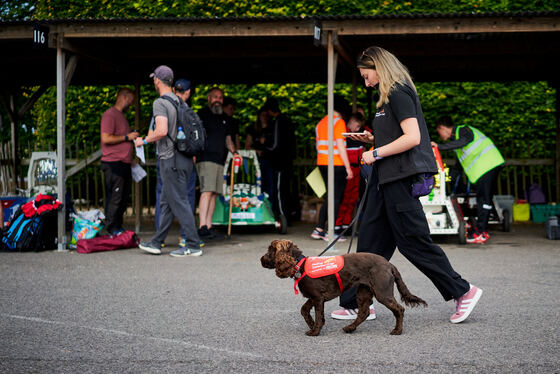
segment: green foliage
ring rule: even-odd
[[[250,17],[334,15],[366,15],[432,13],[469,13],[515,11],[535,11],[554,10],[559,8],[558,0],[523,1],[517,0],[463,0],[459,1],[449,0],[373,0],[369,1],[347,0],[319,0],[302,2],[298,0],[267,1],[261,0],[193,0],[187,1],[167,0],[35,0],[37,4],[34,16],[36,19],[59,18],[166,17]],[[24,1],[13,1],[19,3],[29,3]]]
[[[16,0],[2,0],[0,3],[0,20],[25,20],[30,18],[35,10],[36,1]]]
[[[438,139],[433,128],[438,117],[442,115],[450,115],[456,123],[475,126],[492,138],[507,157],[526,158],[554,157],[555,110],[555,90],[543,82],[533,83],[523,82],[501,83],[488,82],[476,83],[417,83],[419,93],[428,126],[432,132],[432,138]],[[247,127],[255,124],[257,111],[269,96],[277,98],[282,109],[295,123],[299,148],[314,148],[314,130],[317,123],[326,113],[327,90],[325,84],[257,84],[253,85],[222,85],[223,92],[237,100],[236,118],[240,120],[242,139]],[[101,114],[113,105],[117,87],[71,87],[67,94],[67,143],[74,144],[84,142],[90,143],[99,141],[99,127]],[[39,147],[56,143],[56,90],[52,87],[39,100],[34,107],[28,121],[36,129],[35,140]],[[141,131],[145,135],[151,115],[151,105],[157,95],[152,86],[141,86]],[[198,110],[208,104],[206,94],[212,86],[198,86],[192,101],[193,109]],[[337,84],[334,91],[351,101],[351,86],[347,84]],[[358,103],[367,108],[366,91],[361,86],[358,90]],[[130,123],[134,124],[134,107],[127,114]]]
[[[450,115],[457,124],[467,124],[478,128],[492,138],[496,144],[507,157],[523,158],[540,157],[554,157],[555,109],[555,91],[544,82],[520,82],[504,83],[486,82],[478,83],[468,82],[464,83],[427,83],[419,84],[419,94],[425,113],[427,123],[433,125],[440,115]],[[433,132],[432,136],[438,135]]]

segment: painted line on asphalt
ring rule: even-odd
[[[226,348],[221,348],[213,347],[201,344],[197,344],[180,340],[174,339],[155,337],[130,333],[125,331],[96,327],[86,326],[71,322],[55,321],[40,318],[5,314],[0,314],[0,315],[4,317],[41,323],[59,325],[71,327],[75,327],[112,334],[145,339],[149,339],[161,342],[186,345],[190,348],[196,348],[230,354],[240,356],[244,356],[256,358],[262,358],[263,356],[256,354],[247,352],[231,350]]]

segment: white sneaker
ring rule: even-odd
[[[358,311],[357,307],[356,309],[346,309],[342,308],[334,311],[331,314],[331,318],[335,319],[344,320],[352,320],[357,318]],[[368,320],[372,320],[376,319],[375,309],[374,308],[373,304],[371,304],[369,309],[370,311],[370,315],[365,319]]]

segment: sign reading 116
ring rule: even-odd
[[[36,47],[47,47],[48,45],[48,38],[49,28],[47,27],[42,26],[38,25],[34,25],[33,28],[33,46]]]

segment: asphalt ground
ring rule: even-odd
[[[177,231],[170,234],[163,256],[156,256],[134,249],[88,254],[72,252],[0,253],[0,373],[408,373],[559,373],[560,367],[558,289],[560,278],[560,242],[545,239],[543,225],[514,225],[510,234],[492,230],[490,242],[485,245],[458,246],[455,238],[434,237],[447,254],[456,271],[466,279],[484,290],[482,298],[468,320],[456,326],[447,321],[454,310],[454,303],[444,301],[429,280],[397,252],[391,261],[397,266],[410,290],[428,302],[429,308],[406,308],[403,335],[389,336],[395,320],[388,309],[376,302],[377,320],[364,322],[353,335],[344,333],[341,328],[348,322],[328,318],[320,336],[311,338],[304,334],[308,327],[298,312],[305,299],[294,294],[292,280],[277,278],[273,271],[261,267],[259,260],[270,242],[280,236],[267,228],[235,230],[230,240],[206,244],[203,257],[174,258],[166,254],[176,248]],[[308,255],[317,255],[327,243],[310,239],[311,225],[299,224],[292,227],[284,238],[292,240]],[[346,253],[347,242],[339,245],[330,254]],[[338,306],[334,299],[325,305],[327,315]],[[141,233],[146,240],[151,233]]]

